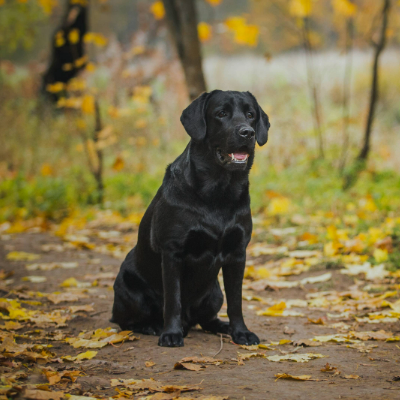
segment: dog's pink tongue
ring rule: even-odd
[[[247,158],[248,154],[246,153],[233,153],[234,157],[238,160],[245,160]]]

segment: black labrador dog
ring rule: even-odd
[[[144,215],[139,228],[137,245],[130,251],[122,265],[114,285],[114,300],[112,322],[119,324],[122,329],[147,334],[160,335],[159,345],[171,347],[183,346],[183,340],[190,328],[198,324],[207,332],[230,334],[235,343],[250,345],[259,343],[258,337],[247,329],[242,314],[242,282],[245,268],[246,248],[250,240],[252,231],[248,175],[254,159],[255,141],[261,146],[267,142],[270,124],[267,116],[251,93],[215,90],[201,95],[182,112],[181,121],[191,139],[183,153],[168,167],[162,184]],[[217,315],[223,303],[223,296],[218,280],[218,274],[222,267],[228,309],[229,323],[221,321]]]

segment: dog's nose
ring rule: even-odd
[[[254,129],[250,127],[244,127],[239,130],[239,135],[247,139],[254,137],[255,133]]]

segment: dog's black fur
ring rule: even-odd
[[[191,139],[184,152],[168,167],[162,184],[140,223],[137,246],[126,256],[114,285],[115,295],[112,322],[116,322],[122,328],[146,334],[160,335],[159,346],[183,346],[183,339],[194,325],[199,324],[205,331],[230,334],[235,344],[259,344],[259,338],[247,329],[242,316],[242,281],[245,267],[246,249],[251,237],[252,227],[248,175],[254,159],[255,140],[262,147],[268,140],[269,119],[250,92],[216,91],[202,94],[182,112],[181,121]],[[217,314],[223,303],[223,296],[217,277],[222,267],[230,323],[219,320]],[[237,160],[232,160],[232,154],[236,155]],[[248,159],[242,159],[247,152]]]

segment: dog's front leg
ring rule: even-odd
[[[245,262],[238,262],[234,264],[227,264],[223,266],[223,275],[225,290],[227,301],[227,311],[230,322],[230,332],[234,343],[239,344],[252,345],[261,343],[260,342],[259,338],[253,333],[248,330],[243,319],[242,306],[242,285],[245,266]]]
[[[162,252],[162,271],[164,298],[164,308],[163,312],[164,318],[164,328],[158,342],[159,346],[172,347],[180,347],[184,345],[183,338],[183,332],[181,318],[181,275],[182,259],[180,258],[176,249],[171,249]]]

